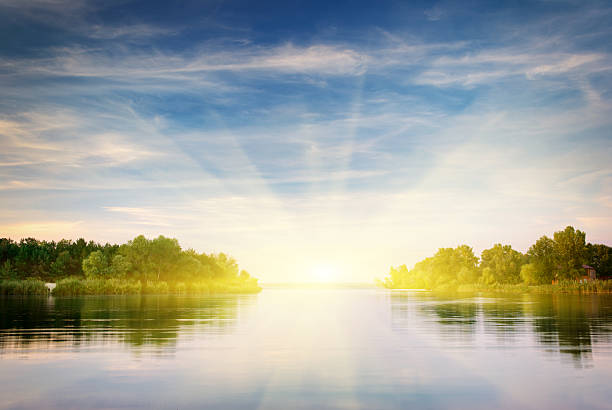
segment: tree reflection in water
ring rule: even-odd
[[[610,343],[612,336],[610,326],[612,319],[612,297],[608,295],[569,295],[563,294],[543,295],[531,294],[506,296],[474,296],[436,295],[429,293],[392,292],[389,297],[393,328],[398,331],[421,326],[426,331],[435,331],[449,345],[465,342],[475,343],[476,339],[482,344],[517,346],[520,340],[529,341],[532,336],[535,344],[545,351],[559,353],[563,356],[569,355],[576,366],[588,366],[592,358],[592,350],[599,343]]]
[[[164,295],[157,296],[147,295],[145,296],[93,296],[70,298],[36,297],[0,297],[0,309],[3,313],[0,317],[0,353],[6,349],[55,347],[74,348],[96,344],[115,343],[124,343],[134,348],[158,347],[170,351],[181,334],[187,335],[193,330],[212,335],[231,331],[244,312],[244,307],[251,305],[256,295],[235,295],[200,297]]]

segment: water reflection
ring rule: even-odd
[[[211,335],[228,332],[233,329],[247,307],[253,303],[253,295],[239,296],[205,297],[153,296],[136,296],[59,298],[47,297],[5,297],[0,299],[0,352],[22,348],[61,347],[74,348],[96,344],[123,343],[134,348],[155,346],[171,351],[180,334],[187,337],[194,332],[201,332]]]
[[[571,408],[610,408],[612,393],[606,383],[612,376],[611,297],[538,296],[494,297],[436,297],[428,293],[389,292],[385,290],[321,290],[265,289],[260,295],[210,298],[164,296],[0,299],[0,408],[179,408],[183,409],[224,408],[364,408],[389,409],[422,408],[464,409]]]
[[[506,347],[533,345],[547,352],[557,353],[570,357],[576,366],[588,366],[592,358],[592,350],[600,344],[604,347],[609,345],[612,338],[610,323],[612,319],[612,297],[608,295],[528,295],[487,297],[477,296],[460,298],[439,296],[427,293],[393,292],[389,295],[391,307],[393,329],[399,331],[419,327],[427,334],[437,333],[448,346],[468,341],[473,344],[477,339],[484,346]]]

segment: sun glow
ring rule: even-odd
[[[339,270],[335,267],[328,265],[319,265],[312,268],[310,276],[310,280],[313,282],[324,283],[330,283],[339,281],[341,275]]]

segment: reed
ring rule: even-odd
[[[106,279],[101,278],[89,279],[74,277],[70,277],[57,282],[53,295],[58,296],[101,295],[123,295],[146,294],[199,294],[242,293],[257,293],[261,291],[256,279],[246,279],[214,280],[186,282],[147,281],[143,283],[139,280],[110,278]]]
[[[511,293],[536,293],[549,294],[558,293],[581,294],[606,293],[612,293],[612,280],[596,280],[588,282],[570,281],[562,281],[557,284],[551,284],[535,285],[529,286],[525,284],[495,284],[491,285],[477,284],[468,284],[462,285],[457,288],[457,292],[488,292]]]
[[[25,280],[4,280],[0,281],[0,295],[45,295],[49,292],[43,281],[35,279],[27,279]]]
[[[58,281],[56,287],[53,292],[53,295],[58,296],[98,295],[115,295],[138,294],[141,292],[141,285],[140,281],[134,280],[110,278],[112,279],[86,279],[75,277],[71,277]]]

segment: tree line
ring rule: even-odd
[[[452,289],[464,284],[478,284],[487,285],[524,283],[528,285],[549,284],[555,279],[563,281],[579,279],[584,273],[583,265],[586,264],[595,268],[598,278],[606,278],[612,275],[612,248],[603,244],[586,244],[586,233],[569,226],[563,230],[554,233],[553,238],[543,236],[536,241],[525,254],[513,249],[510,245],[496,244],[491,248],[482,251],[480,258],[474,255],[473,249],[465,244],[454,248],[440,248],[436,254],[419,262],[410,270],[404,265],[391,268],[389,273],[382,283],[387,288],[405,289],[412,288],[437,289]]]
[[[7,238],[0,238],[0,279],[24,279],[33,278],[54,282],[67,277],[78,277],[108,279],[112,278],[133,279],[144,281],[179,281],[184,282],[204,280],[250,279],[249,273],[240,269],[235,259],[223,253],[213,254],[199,253],[192,249],[183,250],[176,239],[159,236],[153,239],[148,239],[141,235],[123,244],[101,244],[83,240],[40,241],[33,238],[22,239],[18,242]]]

